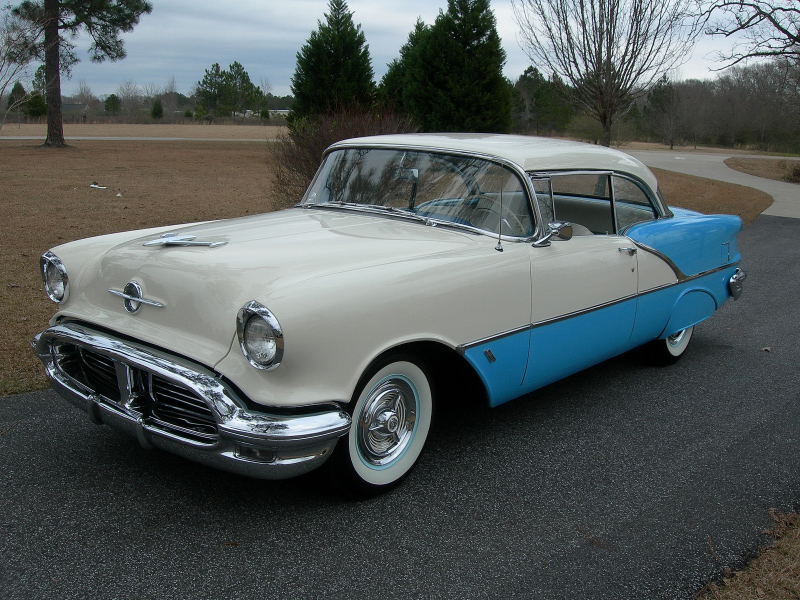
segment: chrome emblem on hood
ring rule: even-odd
[[[221,246],[227,244],[227,241],[196,241],[196,236],[192,235],[180,235],[176,233],[166,233],[159,238],[145,242],[141,245],[146,246],[203,246],[212,248]]]
[[[107,292],[123,298],[123,304],[126,311],[132,314],[137,312],[143,304],[160,308],[165,306],[161,303],[143,298],[141,286],[134,280],[128,282],[122,291],[111,289]]]

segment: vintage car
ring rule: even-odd
[[[57,246],[41,257],[41,271],[46,292],[59,306],[48,327],[32,341],[53,388],[92,419],[131,434],[146,448],[157,447],[221,469],[259,478],[284,478],[307,472],[323,464],[344,489],[366,496],[393,487],[410,472],[425,445],[437,400],[453,395],[459,384],[471,380],[493,407],[641,345],[660,362],[673,362],[685,353],[695,325],[711,316],[729,297],[739,297],[744,279],[735,237],[742,224],[736,216],[708,215],[667,207],[651,171],[629,155],[603,147],[531,137],[473,134],[411,134],[350,139],[330,146],[302,202],[290,209],[256,216],[107,235]]]

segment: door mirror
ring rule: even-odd
[[[566,222],[555,221],[549,223],[545,234],[533,242],[533,247],[546,247],[550,245],[552,239],[565,241],[571,239],[573,235],[572,223]]]

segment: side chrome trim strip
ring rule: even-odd
[[[463,356],[468,349],[488,343],[530,330],[561,321],[593,312],[660,291],[725,270],[738,265],[740,260],[690,276],[683,275],[675,282],[656,287],[651,289],[587,308],[519,327],[457,346],[456,351]],[[637,244],[648,251],[647,247]]]
[[[686,280],[687,278],[672,260],[662,253],[655,249],[630,238],[628,238],[638,247],[656,256],[665,262],[674,272],[679,282]]]

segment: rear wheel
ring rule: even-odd
[[[368,370],[360,382],[349,408],[352,418],[351,430],[338,444],[329,462],[336,485],[348,495],[356,497],[369,497],[395,487],[407,476],[416,463],[424,447],[431,424],[434,402],[431,380],[424,365],[413,356],[395,355],[381,361]]]
[[[648,359],[655,364],[662,365],[674,364],[683,356],[687,349],[693,333],[693,327],[689,327],[673,334],[664,339],[655,340],[645,345],[643,348]]]

